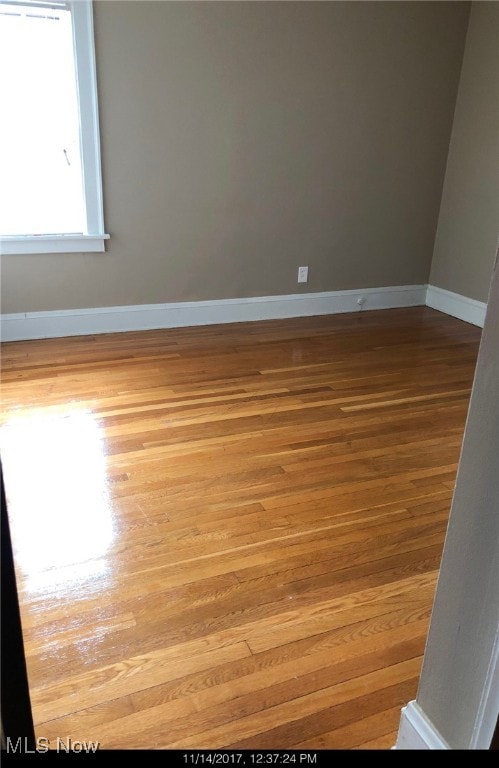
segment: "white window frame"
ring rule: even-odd
[[[0,237],[0,252],[4,254],[23,254],[101,252],[105,251],[105,242],[109,237],[104,228],[98,104],[92,0],[69,0],[60,4],[70,9],[72,17],[73,39],[80,124],[80,138],[84,195],[86,215],[86,231],[82,234],[22,235]],[[34,5],[57,5],[57,1],[43,3],[34,1]]]

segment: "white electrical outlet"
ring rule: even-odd
[[[308,266],[300,266],[298,269],[298,275],[297,282],[300,283],[307,283],[308,281]]]

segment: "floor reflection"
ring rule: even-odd
[[[3,462],[16,563],[24,578],[24,587],[35,591],[56,585],[62,579],[64,583],[87,582],[102,577],[107,566],[101,558],[113,542],[113,515],[107,491],[104,435],[92,413],[84,411],[72,411],[61,415],[21,415],[8,421],[0,430],[0,446]]]

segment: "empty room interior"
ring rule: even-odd
[[[0,1],[0,62],[4,119],[0,128],[1,369],[0,445],[4,491],[2,558],[13,573],[2,574],[2,730],[7,749],[213,750],[258,755],[297,749],[311,765],[318,750],[489,749],[497,738],[499,361],[499,281],[496,267],[499,229],[499,4],[493,2],[131,1]]]

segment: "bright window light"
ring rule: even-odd
[[[0,194],[0,225],[2,235],[84,233],[84,204],[80,153],[78,105],[73,56],[71,13],[66,10],[10,5],[0,6],[0,70],[3,74],[1,101],[11,118],[0,121],[0,147],[3,182]]]
[[[95,80],[91,3],[86,0],[78,2],[0,1],[0,100],[3,116],[0,122],[0,229],[1,247],[4,252],[49,252],[53,250],[103,250],[103,227],[100,161]]]
[[[103,557],[112,545],[114,537],[113,509],[106,482],[106,465],[104,433],[91,413],[77,408],[54,414],[27,411],[11,418],[0,429],[0,444],[5,472],[9,479],[7,492],[12,494],[9,506],[17,565],[24,575],[26,588],[33,592],[51,587],[59,590],[60,596],[77,581],[89,590],[94,582],[106,578]]]

